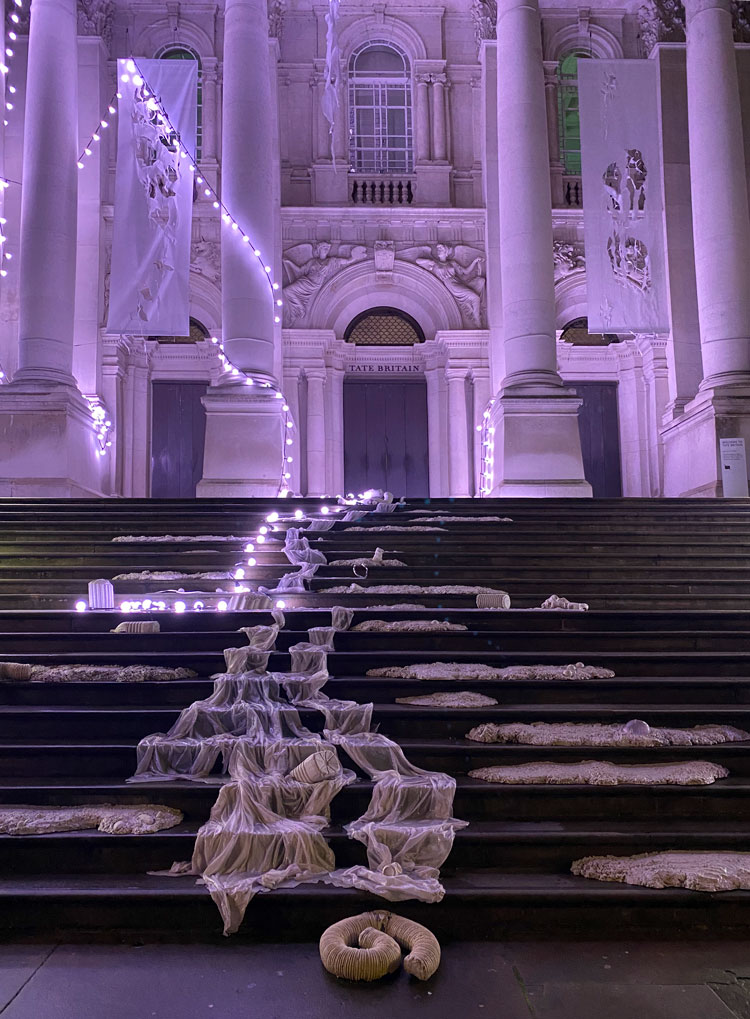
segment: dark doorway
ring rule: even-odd
[[[206,420],[201,398],[206,394],[207,382],[155,382],[152,386],[152,423],[151,446],[152,451],[151,494],[153,498],[195,498],[197,485],[202,476]]]
[[[586,480],[591,484],[594,498],[616,498],[622,496],[617,386],[614,382],[575,382],[567,384],[576,391],[583,401],[578,417],[584,468]]]
[[[419,379],[379,382],[354,379],[344,381],[344,471],[346,492],[360,493],[371,487],[392,491],[396,496],[428,497],[429,490],[427,408],[427,393],[425,379]]]

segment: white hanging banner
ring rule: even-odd
[[[657,67],[654,61],[581,59],[578,63],[578,78],[582,159],[584,225],[589,328],[591,332],[665,332],[669,330],[664,269],[663,208],[659,123]]]
[[[119,116],[110,296],[107,332],[141,335],[189,335],[189,280],[193,184],[190,158],[181,158],[178,134],[187,152],[195,152],[197,105],[197,62],[182,60],[138,60],[138,69],[144,77],[132,73],[132,62],[118,59]],[[153,95],[157,96],[173,130],[163,121]]]

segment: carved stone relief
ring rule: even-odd
[[[332,253],[332,245],[328,242],[300,243],[284,253],[283,262],[285,283],[283,291],[284,298],[284,325],[292,326],[304,317],[313,298],[326,282],[348,265],[364,260],[367,255],[367,248],[363,245],[338,245],[336,253]]]
[[[497,0],[473,0],[471,13],[474,24],[475,36],[478,50],[483,39],[496,39],[497,9]]]
[[[200,239],[193,241],[191,247],[191,269],[199,273],[212,283],[218,283],[221,276],[221,248],[219,242],[210,240]]]
[[[685,42],[685,10],[681,0],[648,0],[638,10],[641,42],[645,55],[649,54],[655,45],[660,42]],[[747,9],[748,5],[742,0],[734,0],[731,5],[735,38],[738,43],[750,42],[750,13]]]
[[[585,269],[585,258],[583,249],[578,243],[556,240],[553,243],[554,273],[555,281],[561,280],[574,272]]]
[[[286,10],[286,0],[268,0],[268,10],[269,36],[273,38],[280,38],[283,26],[283,21]]]
[[[109,49],[111,42],[114,11],[115,6],[113,0],[77,0],[78,34],[84,36],[101,36],[105,44]]]

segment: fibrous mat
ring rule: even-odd
[[[610,670],[587,666],[582,663],[577,663],[564,666],[513,666],[498,668],[482,664],[437,662],[379,668],[368,670],[366,676],[371,677],[413,679],[432,681],[446,680],[460,680],[464,681],[489,680],[580,680],[612,678],[615,673]]]
[[[93,829],[112,834],[148,834],[174,827],[183,820],[183,815],[179,810],[161,805],[151,805],[99,804],[67,807],[47,806],[12,806],[0,807],[0,834],[27,835]]]
[[[711,724],[685,728],[650,727],[644,723],[640,723],[645,729],[628,729],[628,725],[589,723],[542,722],[532,723],[496,723],[488,722],[473,728],[467,735],[468,739],[485,743],[508,743],[550,746],[667,746],[716,745],[750,739],[750,734],[730,726]]]
[[[526,784],[573,785],[707,785],[728,776],[729,772],[724,767],[705,761],[695,761],[660,764],[643,764],[625,765],[602,761],[583,761],[575,763],[561,763],[543,762],[506,766],[492,766],[476,769],[469,772],[470,777],[493,783],[516,785]]]
[[[191,669],[138,665],[92,665],[82,664],[49,666],[4,662],[0,666],[0,682],[40,682],[47,683],[70,682],[113,682],[124,683],[147,682],[166,682],[195,678],[198,674]]]
[[[714,851],[710,852],[673,850],[659,853],[648,853],[625,857],[607,856],[591,856],[574,861],[571,867],[572,874],[601,881],[610,881],[659,889],[664,888],[682,888],[707,892],[719,892],[750,888],[750,853]]]

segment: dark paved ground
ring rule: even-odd
[[[465,943],[446,946],[440,971],[427,984],[415,981],[402,972],[372,985],[354,985],[335,980],[322,969],[315,944],[254,945],[230,941],[216,945],[0,945],[0,1017],[11,1019],[241,1019],[401,1019],[422,1016],[438,1019],[750,1019],[750,943]]]

